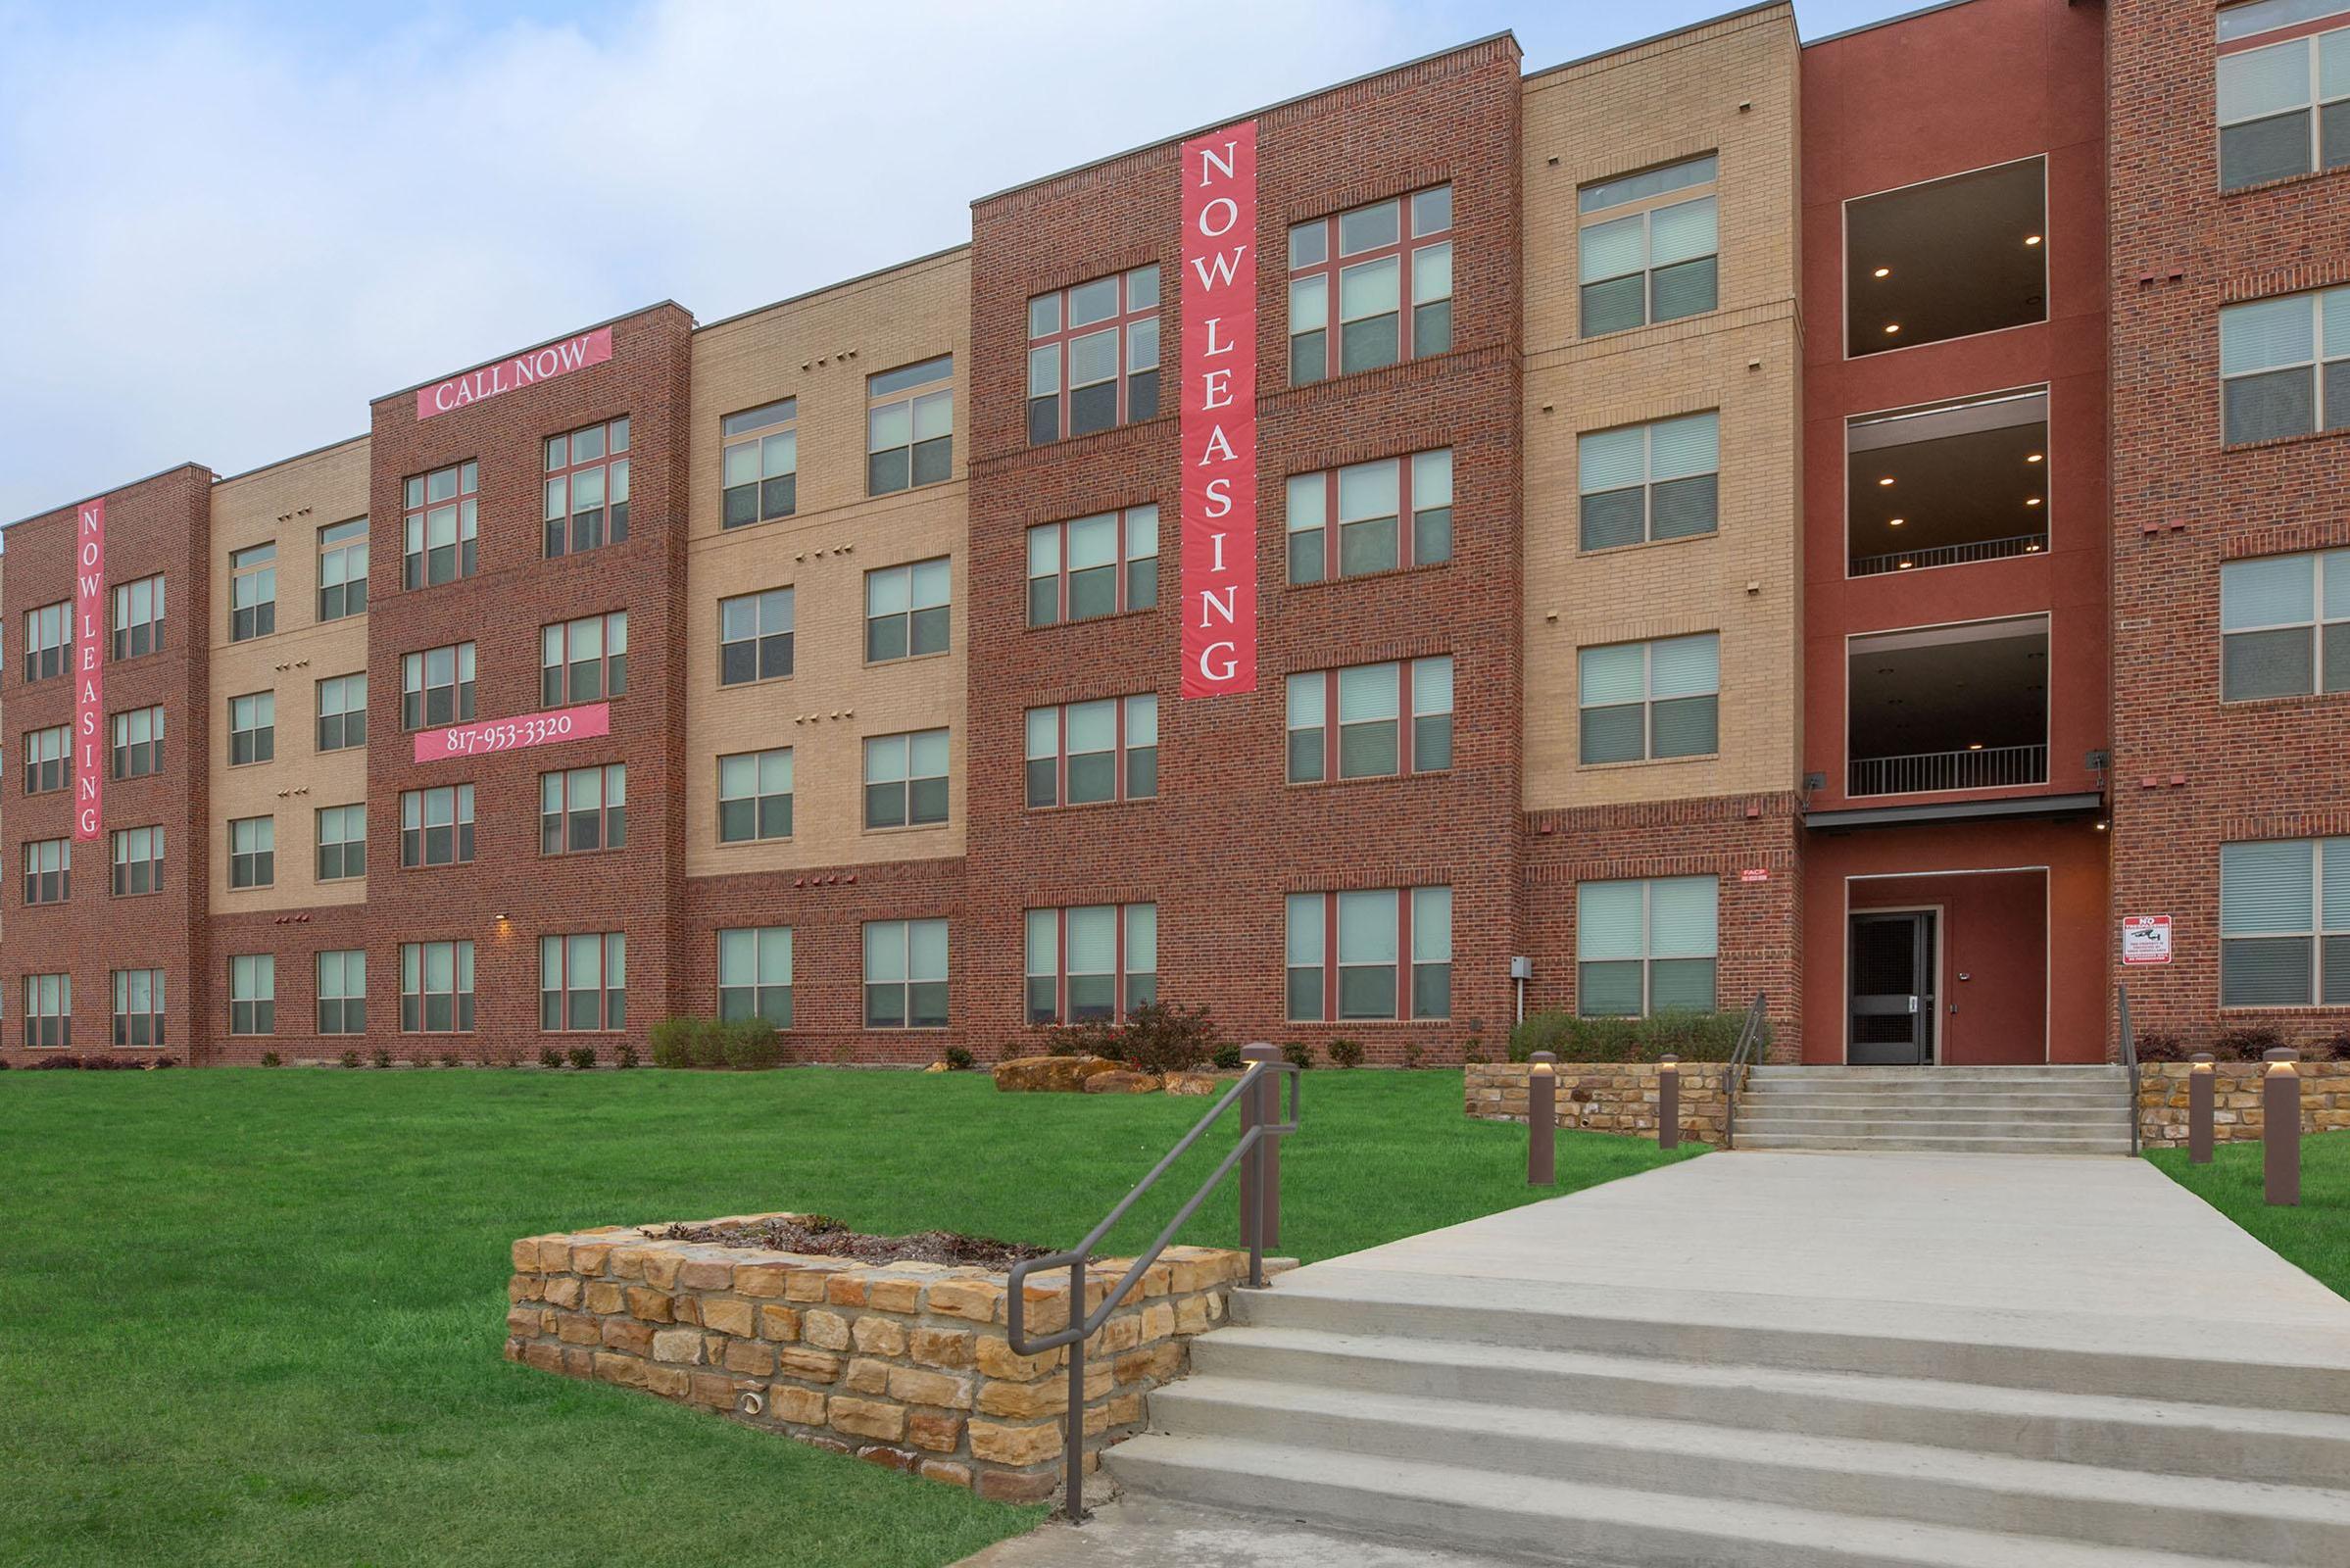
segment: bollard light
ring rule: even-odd
[[[1530,1055],[1529,1102],[1528,1185],[1542,1188],[1555,1184],[1556,1083],[1553,1053],[1539,1050]]]
[[[2288,1048],[2267,1051],[2263,1087],[2265,1201],[2275,1206],[2295,1206],[2300,1202],[2301,1087],[2296,1052]]]
[[[2215,1089],[2214,1056],[2208,1053],[2197,1053],[2191,1059],[2189,1086],[2189,1157],[2191,1164],[2210,1164],[2213,1158],[2215,1108]]]
[[[1659,1108],[1658,1143],[1661,1150],[1676,1150],[1680,1141],[1678,1057],[1672,1054],[1660,1056],[1658,1065],[1659,1081]]]

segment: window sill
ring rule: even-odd
[[[882,1026],[862,1024],[859,1032],[885,1036],[915,1035],[936,1035],[950,1032],[953,1025],[929,1025]]]
[[[911,823],[876,826],[868,824],[861,827],[860,831],[865,834],[895,835],[942,829],[951,825],[949,818],[934,822]]]
[[[1285,787],[1297,790],[1311,790],[1405,782],[1418,779],[1434,779],[1449,777],[1453,769],[1445,767],[1368,775],[1311,780],[1285,780]]]
[[[1340,369],[1314,380],[1303,382],[1286,382],[1267,395],[1305,392],[1386,372],[1397,372],[1419,366],[1440,363],[1466,351],[1456,345],[1440,352],[1424,355],[1416,355],[1354,370]]]
[[[478,862],[474,860],[421,863],[413,865],[403,864],[396,868],[403,873],[445,871],[471,867]]]
[[[2224,201],[2267,193],[2283,188],[2319,181],[2331,176],[2350,172],[2350,166],[2337,165],[2235,186],[2217,186],[2218,193]]]
[[[1044,814],[1092,811],[1121,807],[1156,805],[1159,796],[1123,798],[1103,801],[1074,802],[1046,806],[1028,805],[1023,808],[1031,814]]]
[[[868,670],[882,669],[898,665],[927,662],[947,658],[954,651],[952,647],[927,653],[902,655],[876,661],[870,659],[863,661],[862,667]]]
[[[2261,697],[2230,699],[2222,696],[2219,706],[2224,713],[2274,710],[2305,705],[2310,706],[2322,705],[2338,706],[2350,702],[2350,689],[2337,691],[2285,694]]]
[[[768,524],[793,520],[798,514],[796,510],[783,514],[731,524],[726,523],[721,516],[717,532],[719,536],[744,533],[752,529]]]
[[[1402,577],[1416,573],[1440,571],[1453,564],[1453,557],[1441,562],[1411,564],[1370,571],[1328,577],[1302,583],[1284,581],[1279,585],[1284,592],[1304,592]]]
[[[1723,308],[1718,304],[1713,310],[1660,319],[1646,320],[1638,324],[1596,333],[1583,332],[1580,318],[1577,324],[1576,343],[1594,343],[1655,328],[1675,326],[1684,322],[1700,320],[1723,314]]]
[[[721,680],[717,687],[718,694],[759,687],[781,685],[794,679],[793,674],[787,674],[759,677],[749,680],[726,682]]]
[[[1707,762],[1720,760],[1722,755],[1718,752],[1666,758],[1640,759],[1607,762],[1578,762],[1575,769],[1580,772],[1604,772],[1659,766],[1689,762]]]
[[[1310,1020],[1285,1019],[1285,1027],[1298,1028],[1350,1029],[1358,1028],[1369,1029],[1421,1026],[1426,1027],[1449,1026],[1452,1021],[1448,1015],[1444,1017],[1352,1019],[1335,1020],[1316,1019]]]
[[[1647,539],[1623,545],[1599,547],[1594,549],[1578,546],[1576,553],[1577,559],[1598,559],[1720,538],[1719,524],[1714,528],[1702,532],[1663,539]]]
[[[756,848],[761,845],[787,845],[793,842],[792,834],[738,840],[719,839],[715,846],[721,851],[740,851]]]
[[[1121,432],[1146,428],[1175,419],[1178,412],[1172,408],[1163,410],[1147,419],[1129,421],[1084,432],[1059,435],[1051,441],[1042,443],[1025,440],[1016,452],[1031,454],[1057,451],[1070,448],[1072,443],[1097,441],[1117,435]]]
[[[2330,428],[2237,443],[2221,443],[2220,450],[2223,456],[2263,452],[2350,435],[2350,424]]]
[[[560,858],[565,859],[590,858],[617,853],[624,853],[629,847],[625,845],[607,845],[591,849],[563,849],[550,853],[542,849],[538,857],[542,860]],[[459,862],[468,864],[475,862]]]
[[[1162,607],[1154,603],[1149,606],[1138,607],[1078,618],[1063,618],[1048,623],[1041,624],[1025,622],[1022,629],[1028,633],[1047,633],[1100,625],[1153,613]]]
[[[877,501],[955,483],[957,476],[951,474],[947,477],[880,492],[869,491],[862,499],[866,501]]]

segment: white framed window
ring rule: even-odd
[[[364,804],[319,808],[317,813],[317,879],[322,881],[361,878],[366,874],[366,808]]]
[[[2350,838],[2232,842],[2221,846],[2220,1004],[2223,1007],[2350,1005]]]
[[[25,1050],[59,1050],[72,1048],[72,977],[69,972],[26,974],[24,984],[24,1042]]]
[[[1156,906],[1149,903],[1026,910],[1025,1009],[1030,1024],[1121,1019],[1157,999]]]
[[[952,476],[952,434],[954,418],[953,356],[946,355],[868,377],[868,495],[878,496],[946,480]]]
[[[1716,533],[1719,511],[1719,414],[1711,411],[1663,420],[1579,434],[1580,548],[1586,552]]]
[[[262,692],[230,698],[229,707],[229,765],[244,765],[270,760],[273,757],[274,692]]]
[[[274,824],[271,815],[232,820],[228,824],[229,872],[228,885],[232,890],[273,886]]]
[[[1452,658],[1448,655],[1294,674],[1287,679],[1287,778],[1292,784],[1442,770],[1451,766],[1453,730]]]
[[[468,940],[402,944],[402,1033],[471,1033],[474,1021],[474,944]]]
[[[368,566],[368,518],[362,516],[320,528],[318,538],[318,619],[322,622],[360,613],[366,610]]]
[[[2223,442],[2233,445],[2304,435],[2350,425],[2350,287],[2272,297],[2224,307],[2219,314]]]
[[[478,497],[478,464],[471,461],[407,478],[404,484],[404,587],[413,590],[476,574],[477,569]]]
[[[873,570],[865,574],[865,662],[876,663],[948,651],[950,630],[951,559],[944,557]]]
[[[1291,1021],[1359,1021],[1444,1018],[1450,1014],[1452,919],[1450,887],[1433,886],[1401,890],[1388,889],[1289,895],[1285,904],[1287,1015]]]
[[[2350,550],[2229,561],[2221,566],[2222,699],[2229,702],[2350,690]]]
[[[944,918],[867,922],[863,927],[864,1027],[868,1029],[945,1028],[949,1020],[949,924]]]
[[[64,675],[68,667],[73,640],[73,607],[70,601],[60,602],[26,611],[24,616],[26,655],[24,669],[24,681],[28,683]]]
[[[1286,489],[1288,581],[1294,585],[1448,562],[1453,554],[1453,468],[1450,449],[1438,449],[1402,459],[1382,460],[1289,477]]]
[[[1712,755],[1718,747],[1719,638],[1711,632],[1678,638],[1585,648],[1579,651],[1580,754],[1583,763],[1604,763]]]
[[[1032,628],[1089,619],[1156,607],[1158,580],[1158,508],[1154,505],[1141,505],[1114,512],[1030,527],[1027,532],[1028,623]]]
[[[114,830],[111,836],[112,865],[112,891],[115,897],[140,896],[161,892],[165,848],[165,829],[161,825]]]
[[[2350,27],[2339,27],[2279,42],[2225,52],[2218,56],[2216,93],[2221,189],[2229,189],[2350,165]],[[2254,5],[2235,9],[2246,14],[2271,9]],[[2330,15],[2348,8],[2331,6],[2317,15]]]
[[[1718,303],[1717,156],[1710,154],[1667,167],[1584,186],[1579,192],[1580,335],[1590,337],[1710,312]]]
[[[730,686],[791,676],[794,668],[795,589],[784,587],[719,600],[719,685]]]
[[[363,672],[323,679],[317,683],[317,751],[324,752],[365,746],[367,735],[367,674]]]
[[[317,956],[317,1006],[318,1032],[322,1035],[361,1035],[367,1032],[367,961],[364,950],[328,950]]]
[[[720,423],[723,452],[721,527],[728,529],[790,516],[796,510],[797,432],[796,427],[796,398],[788,397],[765,406],[725,416]]]
[[[474,719],[476,644],[468,642],[403,656],[402,716],[404,729],[414,730]]]
[[[113,775],[118,781],[160,773],[165,736],[165,709],[158,705],[117,713],[112,718],[113,746]]]
[[[541,1030],[548,1032],[607,1032],[625,1028],[625,935],[618,932],[544,936],[540,943]]]
[[[872,829],[943,823],[948,819],[949,802],[948,777],[950,761],[949,730],[942,728],[911,733],[872,737],[864,741],[864,827]]]
[[[547,709],[618,697],[626,694],[627,613],[620,611],[542,626],[542,706]]]
[[[1583,1016],[1646,1016],[1669,1009],[1712,1009],[1716,1004],[1718,880],[1708,875],[1655,879],[1584,882],[1577,889],[1577,1004]]]
[[[231,570],[231,641],[242,641],[274,631],[276,571],[274,541],[232,552],[229,559]]]
[[[112,971],[113,1004],[113,1046],[123,1049],[162,1048],[166,1043],[166,986],[164,970],[152,968]]]
[[[272,955],[249,955],[230,957],[230,1034],[235,1035],[268,1035],[274,1032],[274,959]]]
[[[630,485],[630,421],[624,416],[546,439],[544,458],[544,553],[549,560],[627,539]]]
[[[1157,707],[1154,693],[1028,710],[1026,715],[1026,801],[1030,808],[1153,799],[1157,793]]]
[[[780,1030],[793,1026],[793,930],[789,927],[726,928],[718,930],[718,1016],[724,1020],[763,1017]]]
[[[113,630],[111,658],[119,662],[161,650],[165,646],[166,579],[158,574],[115,586],[113,593]]]
[[[790,838],[793,830],[794,751],[789,747],[718,758],[718,835],[720,844]]]

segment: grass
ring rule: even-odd
[[[2302,1199],[2297,1206],[2270,1206],[2264,1199],[2263,1146],[2257,1142],[2220,1144],[2209,1166],[2190,1165],[2185,1148],[2148,1151],[2145,1156],[2174,1179],[2207,1200],[2257,1239],[2338,1294],[2350,1298],[2350,1133],[2326,1133],[2303,1139]]]
[[[946,1228],[1059,1247],[1076,1241],[1209,1103],[1162,1097],[999,1096],[984,1075],[802,1071],[745,1074],[244,1070],[112,1074],[0,1073],[0,1183],[8,1218],[0,1270],[0,1561],[63,1565],[376,1565],[609,1558],[638,1566],[791,1557],[840,1568],[946,1564],[1042,1516],[825,1453],[631,1392],[530,1372],[501,1359],[509,1242],[529,1233],[779,1208],[823,1212],[874,1233]],[[1286,1148],[1283,1251],[1323,1258],[1543,1197],[1523,1186],[1524,1130],[1463,1117],[1459,1072],[1323,1072],[1304,1083],[1304,1131]],[[1632,1140],[1561,1133],[1562,1191],[1636,1172],[1672,1158]],[[1180,1168],[1115,1242],[1140,1246],[1228,1146],[1230,1133]],[[1231,1242],[1236,1204],[1211,1199],[1182,1240]]]

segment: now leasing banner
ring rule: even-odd
[[[609,704],[600,702],[501,720],[472,722],[457,726],[428,728],[415,734],[413,759],[417,762],[477,756],[609,735]]]
[[[419,421],[509,391],[610,361],[612,355],[612,329],[607,326],[530,351],[416,390],[416,416]]]
[[[73,657],[74,707],[73,737],[73,840],[90,841],[101,837],[102,782],[109,753],[102,729],[104,718],[102,640],[106,624],[105,582],[106,502],[101,498],[78,507],[75,536],[75,583]]]
[[[1183,188],[1181,405],[1182,697],[1189,699],[1256,690],[1256,606],[1257,448],[1255,411],[1257,174],[1255,122],[1248,122],[1189,140],[1180,152]]]

